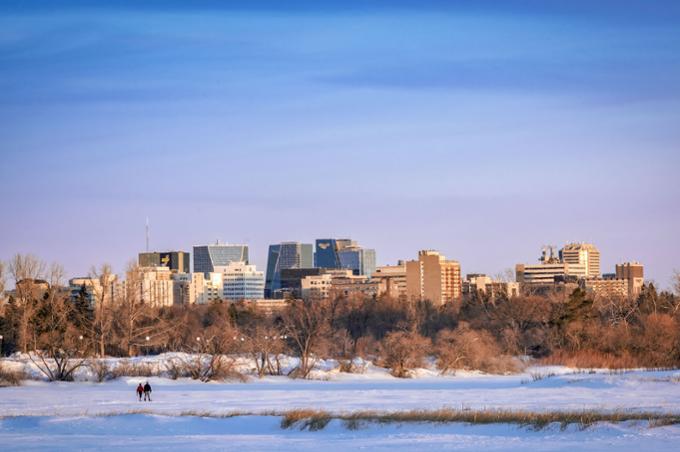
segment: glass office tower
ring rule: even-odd
[[[265,298],[271,298],[276,290],[282,288],[281,283],[281,270],[288,269],[313,268],[313,245],[296,242],[285,242],[280,244],[270,245],[269,249],[267,267],[265,287]]]
[[[218,244],[213,245],[193,246],[193,264],[194,262],[193,271],[196,273],[203,273],[205,274],[213,272],[216,266],[225,266],[233,262],[240,262],[249,263],[248,249],[248,245]]]

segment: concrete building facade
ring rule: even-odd
[[[462,292],[461,267],[457,261],[448,260],[442,255],[436,251],[430,250],[419,251],[418,260],[406,262],[407,294],[409,300],[429,300],[436,305],[442,305],[460,299]]]
[[[378,266],[372,276],[372,280],[381,281],[385,286],[385,293],[389,296],[396,299],[406,300],[408,298],[407,291],[406,262],[400,260],[396,265]]]
[[[518,282],[513,282],[497,281],[486,275],[482,274],[468,274],[462,284],[462,292],[464,296],[475,294],[483,294],[488,295],[494,298],[500,296],[504,296],[509,298],[518,296],[520,293],[520,286]]]
[[[590,278],[599,278],[601,274],[600,252],[593,244],[585,243],[571,243],[564,246],[560,251],[560,260],[572,266],[584,265],[584,274],[579,276]]]

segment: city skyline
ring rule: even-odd
[[[358,3],[297,1],[283,5],[273,2],[187,2],[120,1],[103,6],[96,1],[0,3],[0,190],[0,260],[7,261],[16,253],[28,253],[63,264],[68,275],[86,275],[91,266],[109,262],[118,273],[145,248],[145,218],[151,218],[151,250],[192,249],[192,245],[220,241],[250,245],[252,263],[264,271],[268,245],[285,241],[308,242],[318,237],[350,237],[377,251],[379,266],[411,258],[421,249],[434,249],[461,263],[463,273],[498,273],[520,262],[537,262],[541,246],[578,241],[598,244],[604,270],[626,261],[644,262],[646,279],[668,288],[673,270],[679,268],[680,186],[675,173],[680,166],[680,97],[680,6],[673,2],[616,1],[555,3],[514,1]]]

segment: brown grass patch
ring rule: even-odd
[[[363,423],[376,423],[380,424],[422,422],[430,423],[511,424],[538,429],[542,429],[552,424],[557,424],[563,429],[570,425],[577,425],[581,430],[599,422],[609,422],[616,423],[630,421],[647,421],[651,427],[666,425],[680,424],[680,414],[671,414],[640,412],[631,412],[565,411],[538,413],[534,412],[505,410],[484,410],[470,411],[446,409],[438,410],[419,410],[395,412],[385,412],[363,411],[345,414],[332,414],[324,411],[312,410],[294,410],[284,413],[281,428],[299,427],[300,429],[319,430],[324,428],[331,420],[336,419],[343,421],[348,429],[356,429]]]

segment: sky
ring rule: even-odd
[[[622,261],[641,261],[648,277],[665,288],[680,262],[680,4],[675,1],[335,1],[113,1],[2,0],[0,12],[0,261],[23,252],[61,263],[69,276],[86,275],[92,266],[110,262],[118,273],[145,248],[145,223],[148,216],[152,250],[182,249],[213,242],[248,243],[252,262],[264,271],[268,244],[284,241],[348,236],[377,251],[378,265],[416,257],[419,249],[436,249],[461,263],[463,273],[496,274],[519,263],[537,262],[542,246],[581,241],[598,245],[605,273]]]

